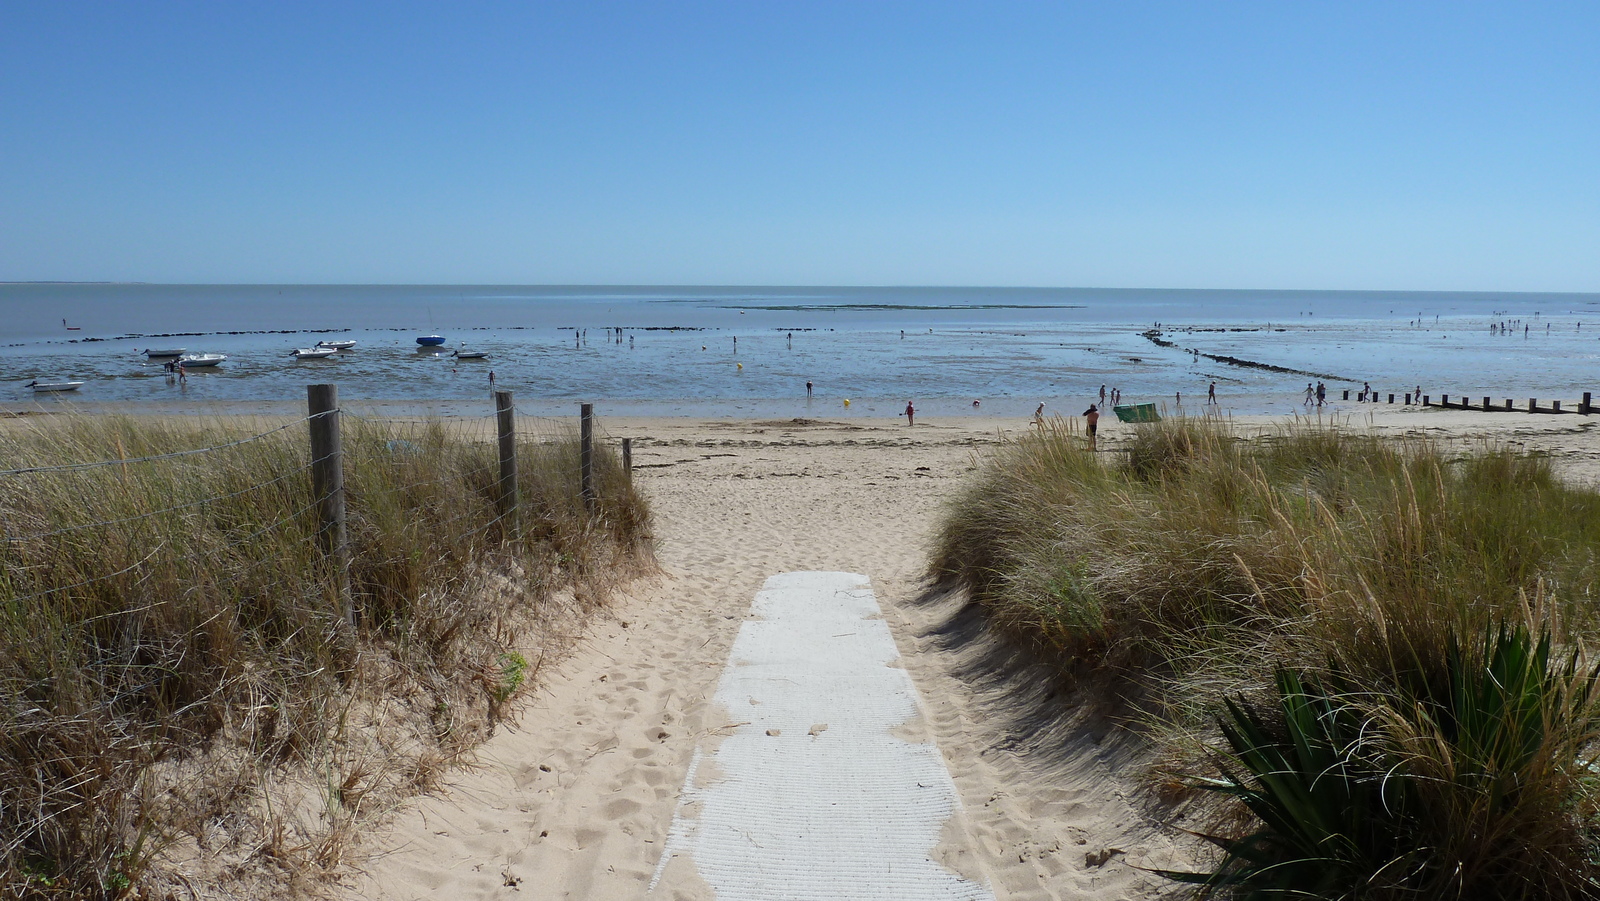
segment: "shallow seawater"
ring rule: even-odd
[[[626,288],[289,286],[0,285],[0,382],[10,383],[8,408],[65,403],[192,409],[223,403],[299,403],[307,383],[335,382],[346,399],[414,403],[421,409],[474,409],[488,398],[489,374],[529,413],[568,413],[578,401],[595,401],[614,414],[723,416],[894,415],[911,399],[927,415],[1027,415],[1041,401],[1055,412],[1078,413],[1106,384],[1129,401],[1195,406],[1213,381],[1227,408],[1238,413],[1295,413],[1307,381],[1326,380],[1332,397],[1368,382],[1386,397],[1420,386],[1429,394],[1576,399],[1585,389],[1600,392],[1600,295],[1325,292],[1121,291],[1084,289],[766,288]],[[228,354],[223,366],[177,381],[140,352],[154,345]],[[295,361],[289,352],[323,337],[358,340],[357,348],[325,361]],[[21,385],[34,379],[84,379],[84,389],[61,398],[35,397]],[[444,335],[447,351],[462,347],[489,352],[486,360],[465,361],[416,347],[416,335]],[[1145,336],[1158,323],[1166,348]],[[1262,364],[1279,370],[1240,365],[1204,355]],[[1515,331],[1491,330],[1491,325],[1515,321]]]

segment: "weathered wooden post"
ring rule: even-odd
[[[1395,403],[1395,394],[1391,393],[1388,396],[1388,403],[1392,405]]]
[[[1349,401],[1349,390],[1345,389],[1342,394],[1342,400]]]
[[[1508,413],[1514,411],[1514,400],[1508,397],[1505,401],[1505,409]]]
[[[1449,407],[1448,394],[1443,394],[1445,395],[1441,395],[1441,405],[1445,407]]]
[[[1430,400],[1430,396],[1423,396],[1420,403],[1424,406],[1428,406],[1431,405]]]
[[[629,485],[631,486],[632,468],[632,438],[622,438],[622,457],[625,474]]]
[[[1552,402],[1552,413],[1561,413],[1561,401],[1556,400]]]
[[[1580,414],[1587,415],[1592,412],[1591,397],[1591,392],[1584,392],[1581,399],[1579,409]]]
[[[356,625],[349,574],[350,564],[346,519],[346,500],[342,468],[342,441],[336,384],[308,385],[309,428],[311,447],[311,479],[318,512],[318,535],[323,551],[332,563],[341,615],[352,628]]]
[[[595,490],[593,475],[593,403],[582,403],[580,409],[580,488],[585,510],[591,513],[595,510],[597,496]]]
[[[1534,413],[1538,412],[1536,398],[1529,398],[1527,411],[1530,413]]]
[[[1489,411],[1492,409],[1492,405],[1491,398],[1487,396],[1483,398],[1483,411]]]
[[[505,523],[504,534],[514,540],[520,537],[518,481],[513,394],[510,390],[498,390],[494,393],[497,417],[499,468],[499,489],[497,498],[500,514]]]

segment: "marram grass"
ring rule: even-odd
[[[274,868],[281,875],[255,887],[290,889],[298,878],[336,866],[346,837],[364,808],[428,785],[442,764],[488,734],[503,705],[536,667],[519,649],[562,611],[597,599],[617,577],[648,562],[648,510],[606,447],[597,454],[601,506],[587,517],[578,495],[578,447],[572,438],[519,445],[521,537],[497,520],[495,451],[490,443],[464,440],[437,422],[403,429],[346,419],[343,434],[356,630],[345,625],[329,567],[317,542],[305,425],[220,450],[153,462],[0,476],[0,898],[109,898],[136,891],[155,898],[174,887],[167,859],[223,858],[235,873]],[[237,441],[236,425],[171,425],[132,418],[72,417],[0,434],[0,469],[134,458]],[[286,814],[261,787],[270,782],[316,785],[309,819]]]
[[[1561,482],[1543,457],[1494,446],[1458,447],[1301,424],[1246,440],[1216,421],[1180,420],[1141,426],[1126,455],[1092,454],[1068,424],[1057,421],[1003,449],[948,508],[932,562],[935,575],[967,589],[997,627],[1051,657],[1090,691],[1134,691],[1168,768],[1149,783],[1170,799],[1218,773],[1238,799],[1212,836],[1234,850],[1216,873],[1253,873],[1249,853],[1270,861],[1256,881],[1210,879],[1206,891],[1239,898],[1579,898],[1600,896],[1600,786],[1590,767],[1600,733],[1591,649],[1600,626],[1600,494]],[[1289,813],[1249,803],[1298,794],[1273,788],[1294,772],[1283,750],[1299,748],[1307,786],[1374,805],[1393,822],[1364,818],[1374,835],[1294,819],[1336,816],[1340,805],[1291,804]],[[1271,859],[1262,848],[1290,847],[1297,829],[1344,853],[1294,869],[1299,858]],[[1470,725],[1518,750],[1485,752]],[[1294,883],[1290,872],[1325,874],[1331,882]]]

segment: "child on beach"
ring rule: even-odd
[[[1034,414],[1033,414],[1032,425],[1037,426],[1042,426],[1045,403],[1041,402],[1036,409]]]
[[[1095,450],[1097,441],[1097,424],[1100,416],[1096,404],[1091,404],[1084,414],[1086,421],[1086,431],[1088,438],[1090,449]]]
[[[912,402],[908,400],[904,413],[908,421],[908,427],[911,427],[914,423],[914,416],[915,410]]]

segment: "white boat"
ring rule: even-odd
[[[150,358],[179,357],[186,353],[186,348],[168,348],[166,349],[149,349],[142,351]]]
[[[336,349],[327,347],[298,348],[291,353],[299,360],[312,359],[320,359],[332,356],[338,352]]]
[[[316,347],[331,348],[337,350],[345,350],[352,349],[358,342],[354,340],[342,340],[330,341],[325,340],[317,342]]]
[[[484,359],[488,356],[487,352],[481,351],[472,351],[458,350],[453,353],[453,356],[459,359]]]
[[[179,357],[176,362],[183,365],[187,369],[216,366],[227,359],[226,355],[217,353],[204,353],[200,354],[186,354]]]
[[[80,381],[40,382],[36,380],[23,386],[31,388],[36,392],[61,392],[74,391],[80,388],[86,382]]]

